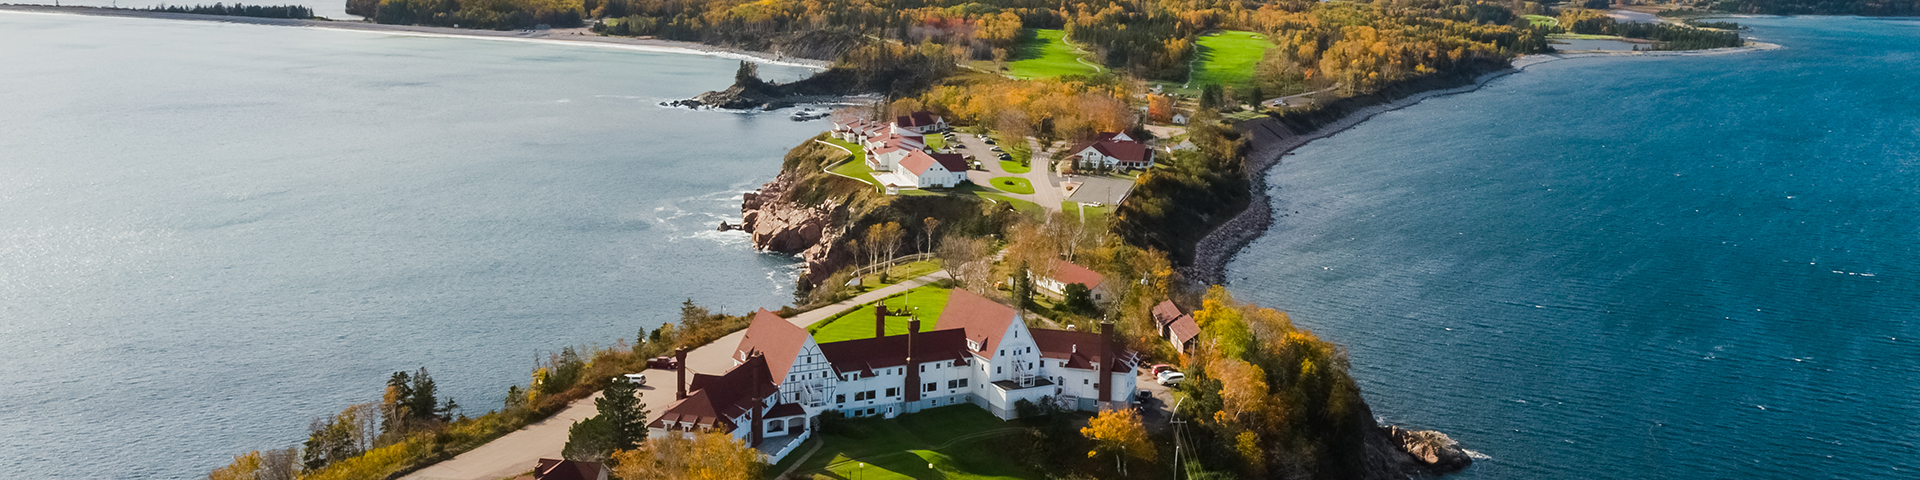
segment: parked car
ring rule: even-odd
[[[1177,384],[1184,380],[1184,374],[1177,372],[1169,371],[1161,373],[1157,377],[1157,383],[1164,386],[1169,386]]]
[[[644,374],[638,373],[633,373],[624,375],[624,380],[637,386],[642,386],[646,385],[647,379]]]
[[[1151,391],[1142,389],[1137,391],[1135,394],[1134,401],[1140,404],[1148,404],[1155,400],[1155,397],[1153,396]]]
[[[649,360],[646,367],[650,368],[673,371],[679,368],[677,360],[672,357],[661,356]]]
[[[1155,364],[1150,369],[1151,373],[1156,376],[1164,372],[1171,371],[1177,371],[1177,369],[1171,365],[1167,364]]]

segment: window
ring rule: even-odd
[[[836,396],[836,403],[845,403],[846,401],[846,396],[843,394],[839,394],[837,395]]]
[[[1002,373],[1003,367],[995,367],[995,373],[998,374]]]
[[[1006,353],[1004,349],[1000,349],[998,354],[1001,355],[1005,355]]]
[[[958,382],[959,387],[966,387],[968,384],[968,379],[959,379]]]
[[[886,396],[891,397],[899,395],[899,388],[896,387],[892,388],[886,388]]]
[[[1090,380],[1086,379],[1083,379],[1083,385],[1085,385],[1089,384]]]
[[[920,365],[919,368],[920,372],[924,373],[925,371],[926,373],[926,366],[924,365]]]
[[[924,384],[923,392],[931,392],[937,389],[937,382],[932,383],[928,383]]]
[[[947,383],[947,388],[953,389],[958,387],[958,382],[955,380],[949,380]]]

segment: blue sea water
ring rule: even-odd
[[[1295,322],[1349,348],[1353,370],[1376,414],[1386,422],[1442,430],[1484,457],[1457,479],[1645,478],[1920,478],[1920,269],[1920,23],[1910,19],[1804,17],[1737,19],[1758,39],[1786,46],[1782,50],[1721,56],[1576,59],[1537,65],[1469,93],[1428,100],[1303,147],[1268,174],[1276,224],[1229,266],[1230,289],[1240,298],[1289,310]]]
[[[824,127],[772,115],[670,110],[656,104],[730,84],[736,60],[582,47],[265,26],[0,12],[0,478],[194,479],[248,450],[293,446],[304,439],[308,420],[378,398],[388,373],[425,367],[471,415],[499,407],[507,386],[526,383],[535,356],[568,345],[608,345],[674,318],[684,298],[738,314],[791,300],[793,259],[753,252],[741,232],[715,232],[720,219],[738,220],[739,194],[775,175],[784,153]],[[791,80],[806,71],[765,65],[760,72]]]

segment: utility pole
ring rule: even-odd
[[[1183,443],[1181,437],[1182,427],[1185,422],[1177,419],[1178,405],[1184,401],[1184,397],[1176,402],[1169,414],[1172,420],[1170,422],[1174,427],[1175,454],[1174,457],[1174,480],[1178,480],[1182,465],[1180,462],[1180,456]]]

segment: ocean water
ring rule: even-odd
[[[1238,297],[1289,310],[1295,322],[1349,348],[1353,370],[1376,414],[1386,422],[1442,430],[1484,457],[1457,479],[1699,478],[1920,478],[1920,272],[1920,23],[1913,20],[1805,17],[1740,19],[1757,39],[1786,46],[1784,50],[1723,56],[1583,59],[1540,64],[1465,94],[1430,99],[1301,148],[1268,175],[1276,223],[1229,266],[1230,288]]]
[[[753,252],[742,233],[713,231],[721,219],[737,219],[739,194],[774,176],[786,151],[825,127],[772,115],[671,110],[655,104],[729,84],[737,62],[720,58],[540,44],[266,26],[0,12],[0,221],[0,478],[199,478],[237,452],[297,445],[310,419],[378,398],[388,373],[426,367],[470,415],[498,408],[507,386],[526,382],[535,356],[568,345],[607,345],[674,318],[685,298],[736,314],[790,303],[794,260]],[[762,73],[788,80],[807,73],[798,68],[762,66]]]

